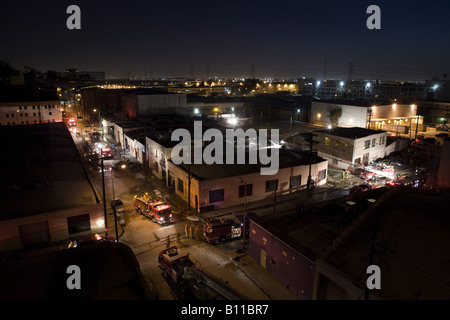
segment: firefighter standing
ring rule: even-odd
[[[188,224],[186,224],[185,227],[185,233],[187,239],[189,236],[189,231]]]
[[[180,233],[177,229],[176,236],[177,242],[180,243]]]
[[[170,239],[169,234],[166,239],[166,248],[169,248],[170,246]]]
[[[197,224],[195,231],[195,236],[197,241],[199,241],[201,233],[198,225]]]
[[[189,229],[189,234],[190,238],[193,238],[193,229],[191,225]]]

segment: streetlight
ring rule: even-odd
[[[243,182],[244,184],[244,210],[243,227],[243,246],[242,250],[245,251],[245,246],[246,228],[246,202],[247,186],[246,182],[240,177],[239,178],[242,184]]]
[[[112,187],[113,201],[114,205],[113,207],[114,219],[115,225],[116,241],[118,242],[119,240],[117,224],[117,219],[116,206],[116,202],[114,188],[113,174],[113,170],[111,168],[111,179]]]
[[[103,126],[101,122],[101,114],[100,109],[93,109],[94,112],[97,112],[98,111],[99,124],[100,128],[101,126],[102,138],[104,134],[103,130]]]

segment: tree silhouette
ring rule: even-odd
[[[328,109],[328,118],[332,126],[334,127],[338,126],[339,122],[340,117],[341,119],[342,113],[342,108],[329,106]]]

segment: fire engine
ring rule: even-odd
[[[208,218],[203,226],[203,233],[207,242],[210,243],[217,243],[222,242],[233,239],[241,238],[243,233],[244,227],[244,217],[243,213],[234,213],[223,216],[209,219]],[[249,212],[245,215],[247,215],[245,228],[247,237],[249,233],[249,220],[257,215],[253,212]]]
[[[199,268],[190,260],[189,253],[184,252],[176,246],[172,246],[160,252],[158,256],[158,267],[163,270],[163,275],[170,281],[172,281],[178,285],[183,293],[193,295],[196,299],[207,300],[221,300],[225,299],[232,300],[246,300],[247,297],[232,287],[227,283],[221,279]]]
[[[111,158],[114,156],[112,156],[110,148],[102,148],[101,151],[101,157],[106,158]]]
[[[173,219],[170,207],[168,204],[160,200],[154,200],[146,192],[142,197],[134,196],[134,205],[138,213],[142,214],[147,217],[151,219],[154,223],[164,224],[172,221]]]
[[[67,123],[69,127],[73,127],[76,126],[76,120],[74,118],[70,118]]]

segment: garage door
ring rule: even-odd
[[[25,247],[40,244],[50,243],[50,235],[49,230],[48,221],[43,221],[45,222],[41,222],[30,224],[19,226],[20,237],[22,246]]]

